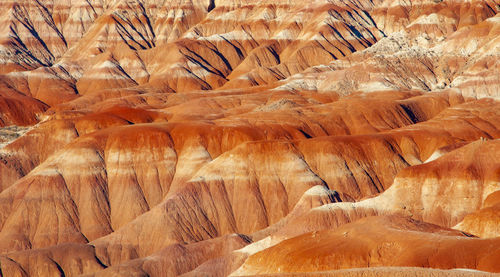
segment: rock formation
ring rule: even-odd
[[[7,276],[378,276],[393,274],[404,276],[483,276],[500,272],[500,158],[500,2],[496,0],[408,0],[317,0],[313,1],[139,0],[26,0],[0,2],[0,170],[0,274]]]

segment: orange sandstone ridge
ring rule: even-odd
[[[71,0],[1,1],[0,6],[0,233],[0,275],[6,276],[491,276],[500,272],[500,4],[499,0],[317,0],[313,1],[181,0]]]

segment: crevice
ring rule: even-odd
[[[215,10],[216,5],[215,4],[215,0],[210,0],[209,7],[208,5],[207,12],[211,12],[214,8]]]

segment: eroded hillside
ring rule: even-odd
[[[483,276],[500,271],[500,16],[499,0],[316,0],[312,1],[182,0],[7,0],[0,2],[0,270],[4,276],[365,276],[400,274],[404,276]]]

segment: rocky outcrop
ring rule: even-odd
[[[348,224],[334,231],[330,230],[310,233],[290,239],[251,256],[239,270],[233,272],[232,276],[240,276],[287,272],[298,272],[325,271],[337,269],[386,266],[430,267],[447,269],[452,268],[468,268],[491,271],[498,271],[495,260],[498,259],[498,239],[485,239],[469,238],[457,231],[442,229],[436,226],[411,220],[407,218],[384,217],[369,217],[352,224]],[[490,255],[482,255],[486,251]]]
[[[268,1],[103,0],[95,1],[28,0],[0,2],[0,188],[0,267],[3,275],[43,275],[218,276],[260,274],[292,276],[304,272],[312,276],[380,276],[385,274],[481,276],[481,272],[455,271],[456,267],[497,273],[500,175],[498,159],[500,131],[499,76],[499,4],[497,0],[456,1],[320,0],[307,3],[280,0]]]

